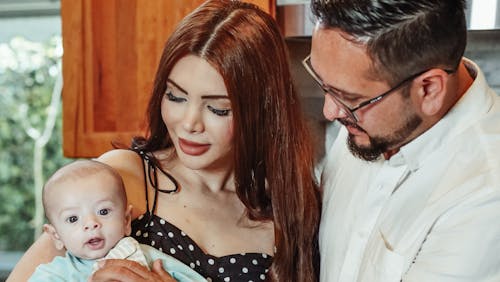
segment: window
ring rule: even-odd
[[[0,27],[9,27],[0,29],[0,90],[1,94],[0,107],[0,178],[0,231],[0,281],[4,280],[23,252],[32,242],[35,237],[41,230],[40,226],[43,222],[43,210],[35,205],[39,200],[36,191],[40,191],[46,177],[68,160],[62,157],[60,94],[61,80],[60,63],[62,52],[59,7],[59,1],[2,0],[0,4]],[[52,107],[55,111],[48,110]]]

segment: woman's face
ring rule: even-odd
[[[231,105],[223,78],[205,59],[192,55],[187,55],[179,60],[173,68],[167,80],[167,88],[162,100],[161,109],[162,117],[176,150],[177,154],[184,165],[192,169],[215,169],[232,166],[233,140],[233,127]]]

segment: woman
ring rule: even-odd
[[[207,1],[183,20],[166,43],[161,59],[148,109],[149,133],[146,138],[134,138],[131,150],[114,150],[103,155],[99,159],[115,168],[123,176],[129,202],[134,206],[133,234],[139,241],[153,246],[175,257],[213,281],[316,281],[317,232],[319,219],[319,199],[313,176],[312,150],[298,99],[291,78],[285,44],[274,19],[253,5],[229,0]],[[94,281],[121,278],[126,268],[128,277],[148,276],[144,269],[136,267],[130,268],[131,262],[113,261],[104,265],[93,277]]]

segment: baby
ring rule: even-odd
[[[97,269],[97,261],[108,258],[125,259],[133,260],[149,268],[154,260],[161,259],[164,267],[177,281],[207,281],[193,270],[179,261],[149,246],[140,244],[131,237],[127,237],[131,231],[131,212],[132,206],[127,206],[126,195],[121,177],[110,167],[100,162],[89,160],[80,160],[69,164],[61,168],[50,177],[43,189],[43,206],[49,223],[44,225],[44,231],[50,235],[57,249],[67,251],[65,257],[56,257],[51,263],[40,265],[28,281],[87,281],[88,277]]]

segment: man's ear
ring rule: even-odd
[[[60,238],[60,237],[53,225],[49,224],[44,224],[43,227],[44,232],[46,232],[51,238],[54,243],[56,249],[58,250],[62,250],[65,248],[64,244]]]
[[[421,112],[428,116],[433,116],[441,112],[446,102],[447,84],[449,76],[444,70],[440,69],[432,69],[419,76],[415,81],[419,87],[418,94],[418,99],[420,104]]]
[[[129,204],[125,212],[125,223],[124,221],[125,227],[125,235],[128,236],[131,234],[131,224],[132,210],[133,206]]]

